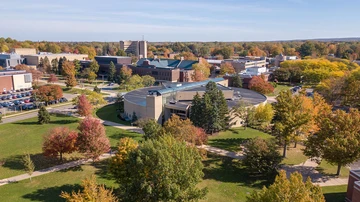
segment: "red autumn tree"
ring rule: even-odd
[[[206,144],[208,140],[208,136],[205,131],[204,129],[198,127],[192,126],[195,127],[195,136],[196,134],[195,143],[197,145],[201,145]]]
[[[104,127],[98,119],[88,116],[79,123],[78,129],[80,132],[78,135],[77,141],[77,145],[79,149],[79,151],[85,155],[87,157],[93,159],[93,161],[99,159],[100,155],[110,150],[110,145],[109,140],[106,136],[105,129]]]
[[[260,76],[253,76],[250,82],[249,83],[249,89],[256,91],[263,94],[267,94],[272,92],[274,91],[274,87],[268,82],[264,80],[265,79]]]
[[[88,116],[92,114],[92,106],[90,102],[88,100],[86,96],[86,95],[83,94],[79,96],[78,100],[78,104],[77,106],[78,110],[78,114],[82,116]]]
[[[50,74],[49,78],[48,79],[48,83],[53,83],[58,81],[58,79],[55,74]]]
[[[51,129],[48,135],[44,136],[44,140],[42,149],[45,156],[50,156],[55,157],[60,156],[60,161],[62,161],[64,152],[65,153],[71,153],[75,151],[76,151],[76,140],[78,135],[76,131],[70,131],[70,129],[65,127],[58,127]]]
[[[35,92],[40,101],[49,102],[51,101],[61,99],[59,98],[63,97],[63,92],[60,86],[58,85],[47,85],[43,86],[40,86]]]

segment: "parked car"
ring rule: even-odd
[[[3,96],[2,95],[1,100],[5,100],[7,97],[8,96]]]
[[[114,86],[114,83],[109,83],[108,86]]]
[[[32,104],[28,104],[30,105],[26,105],[28,110],[34,109],[36,107]]]
[[[18,97],[16,95],[12,95],[12,99],[16,99]]]
[[[63,102],[67,102],[68,100],[64,97],[63,97],[59,99],[59,102],[62,103]]]
[[[26,92],[25,94],[26,96],[30,96],[32,94],[30,92]]]
[[[17,100],[16,99],[13,103],[15,104],[13,105],[19,105],[21,103]]]
[[[19,93],[18,95],[17,93],[16,98],[22,98],[22,97]]]
[[[25,103],[23,99],[19,99],[18,102],[19,100],[19,104],[24,104]]]
[[[28,110],[28,106],[26,105],[22,105],[21,108],[23,110]]]
[[[2,105],[4,107],[9,107],[9,103],[7,102],[3,102]]]
[[[15,104],[11,101],[8,102],[9,106],[14,106]]]
[[[24,103],[30,103],[30,99],[28,98],[26,99],[24,99]]]
[[[6,98],[7,100],[11,99],[12,96],[11,95],[7,95]]]

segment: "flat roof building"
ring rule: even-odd
[[[211,81],[217,83],[218,89],[222,91],[227,102],[229,108],[235,106],[240,100],[256,106],[267,101],[266,96],[251,90],[240,88],[231,88],[227,87],[227,80],[220,78],[216,78],[200,82],[171,84],[172,85],[157,86],[139,89],[129,92],[124,95],[124,107],[125,111],[123,117],[130,121],[134,112],[138,118],[151,118],[157,120],[160,124],[165,122],[167,120],[174,114],[175,114],[184,119],[188,118],[192,100],[195,94],[198,93],[201,95],[205,92],[207,83]],[[233,121],[234,127],[241,125],[241,121],[235,118]]]
[[[9,52],[15,53],[19,55],[30,55],[37,54],[37,52],[35,48],[14,48]]]
[[[28,73],[24,70],[12,70],[14,71],[7,70],[3,70],[5,71],[0,71],[0,92],[8,91],[13,90],[18,90],[32,87],[32,74],[30,73]]]
[[[125,51],[127,54],[131,54],[136,56],[140,59],[141,58],[146,58],[147,56],[147,41],[134,41],[126,40],[124,41],[120,41],[120,49]]]
[[[46,57],[48,58],[50,62],[54,59],[58,59],[65,57],[67,60],[72,61],[76,59],[77,60],[84,60],[88,58],[88,55],[86,54],[80,54],[62,53],[56,54],[44,52],[40,52],[39,54],[35,54],[25,55],[23,56],[24,60],[24,63],[31,66],[37,66],[40,62],[40,60],[45,58]]]
[[[8,69],[16,66],[23,63],[23,60],[20,55],[13,53],[1,53],[0,56],[0,66],[4,67],[2,68]]]
[[[360,170],[351,170],[350,173],[348,183],[347,191],[345,201],[348,202],[360,202]]]
[[[130,65],[132,60],[131,57],[121,56],[95,56],[95,59],[98,63],[100,67],[99,66],[99,70],[98,74],[108,74],[109,70],[109,66],[112,61],[118,71],[123,65]]]

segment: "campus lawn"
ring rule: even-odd
[[[117,111],[118,107],[117,104],[110,104],[112,105],[107,105],[101,108],[96,111],[96,116],[103,120],[105,120],[121,124],[126,125],[131,125],[131,123],[127,121],[124,121],[118,118],[117,115],[118,114]]]
[[[341,185],[339,186],[330,186],[322,187],[322,190],[326,200],[326,202],[341,202],[345,200],[346,193],[347,189],[347,185]]]
[[[104,184],[108,187],[116,186],[113,179],[112,181],[107,174],[107,160],[93,164],[88,164],[72,168],[65,170],[47,174],[37,177],[32,178],[32,181],[28,180],[24,180],[16,183],[0,186],[0,201],[5,202],[39,201],[50,201],[48,202],[66,201],[59,197],[62,191],[71,192],[72,189],[76,191],[80,189],[80,184],[82,180],[94,174],[97,176],[97,183]]]
[[[331,176],[335,176],[337,171],[337,167],[336,165],[332,165],[326,161],[324,159],[320,164],[316,169],[316,170],[325,175]],[[349,169],[347,167],[343,166],[341,167],[340,176],[342,178],[347,178],[349,175]]]
[[[291,144],[288,148],[287,153],[287,157],[283,159],[282,163],[284,164],[291,165],[298,165],[305,162],[305,161],[309,158],[304,155],[302,150],[304,147],[303,145],[299,144],[298,143],[297,148],[293,148],[293,147]],[[283,148],[282,146],[279,150],[280,154],[283,154]]]
[[[41,125],[37,124],[37,118],[33,118],[13,123],[0,125],[0,161],[3,165],[0,164],[0,179],[15,176],[24,173],[21,158],[26,152],[30,154],[35,164],[36,170],[46,168],[60,163],[57,159],[47,158],[42,155],[42,149],[43,135],[47,133],[52,128],[61,126],[62,127],[68,127],[74,130],[77,128],[79,119],[74,117],[62,116],[51,116],[51,121],[49,124]],[[131,137],[140,140],[141,138],[141,134],[116,128],[110,126],[106,126],[106,133],[109,138],[111,145],[114,147],[120,138],[125,137]],[[73,153],[72,155],[66,154],[64,156],[68,161],[77,159],[83,157],[77,153]]]
[[[252,138],[258,137],[266,139],[271,138],[272,138],[272,136],[263,132],[247,127],[245,131],[243,127],[238,127],[240,128],[233,128],[229,130],[221,132],[215,135],[211,136],[209,136],[208,145],[226,150],[231,151],[240,151],[240,145],[245,141]]]
[[[270,96],[275,96],[279,95],[280,92],[284,90],[287,90],[291,88],[291,86],[287,85],[277,85],[277,87],[275,88],[273,93],[267,94],[265,95]]]
[[[241,164],[241,161],[233,159],[226,157],[222,157],[210,154],[208,159],[203,161],[205,169],[204,170],[205,175],[203,180],[198,186],[201,188],[206,187],[208,188],[208,192],[205,199],[202,201],[220,202],[245,201],[248,195],[255,190],[260,190],[264,185],[267,186],[271,184],[274,180],[274,176],[266,178],[257,176],[252,177],[247,171]]]

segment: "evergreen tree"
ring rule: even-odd
[[[75,76],[76,76],[80,74],[81,66],[80,61],[76,59],[75,58],[73,62],[75,69]]]
[[[132,119],[132,123],[135,123],[138,119],[138,118],[135,111],[134,113],[133,111]]]
[[[56,58],[52,60],[51,63],[51,67],[52,65],[51,69],[54,74],[57,74],[58,73],[59,63],[58,59]]]
[[[62,68],[64,60],[63,58],[60,58],[58,62],[58,66],[57,71],[56,73],[60,75],[62,72]]]
[[[108,81],[114,82],[113,81],[115,80],[116,69],[114,64],[111,60],[109,67]]]
[[[202,98],[199,97],[199,95],[195,95],[193,101],[193,105],[191,109],[190,119],[192,120],[195,126],[201,127],[208,133],[212,133],[220,131],[225,129],[229,127],[230,120],[228,115],[229,113],[228,107],[224,96],[221,90],[218,89],[215,82],[209,82],[206,86],[206,90]]]
[[[192,121],[195,126],[199,127],[203,127],[204,123],[203,114],[203,103],[201,98],[199,94],[197,92],[193,99],[192,104],[190,111],[190,120]]]
[[[101,91],[101,89],[96,86],[95,86],[93,90],[95,92],[100,93]]]
[[[44,106],[41,106],[38,112],[38,123],[42,124],[46,124],[50,122],[50,115],[49,113]]]
[[[99,67],[100,67],[96,60],[94,60],[90,62],[90,66],[89,67],[91,72],[97,73],[99,71]]]
[[[242,83],[243,83],[241,78],[239,74],[236,74],[233,79],[232,84],[233,87],[240,88],[242,87]]]

